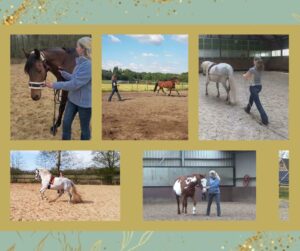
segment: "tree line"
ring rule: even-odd
[[[23,49],[28,52],[32,51],[34,49],[41,49],[59,47],[72,48],[76,48],[76,43],[78,39],[84,36],[91,36],[89,35],[11,35],[11,39],[10,48],[11,58],[18,59],[23,59],[24,57]]]
[[[91,174],[98,175],[108,175],[112,174],[116,175],[120,174],[120,156],[119,152],[115,151],[92,151],[92,158],[91,162],[85,164],[71,151],[40,151],[37,156],[35,161],[38,166],[50,170],[53,175],[58,175],[62,170],[65,175],[72,174],[83,174],[87,175]],[[12,152],[11,155],[10,165],[11,167],[11,174],[32,174],[32,170],[21,170],[24,166],[24,160],[22,156],[19,152]]]
[[[117,77],[119,79],[117,80],[134,82],[147,81],[155,82],[159,80],[161,81],[168,80],[174,77],[178,77],[181,82],[188,82],[188,73],[186,72],[179,74],[170,73],[152,72],[136,72],[129,69],[123,69],[116,67],[115,66],[113,70],[102,70],[102,80],[111,80],[114,73]]]

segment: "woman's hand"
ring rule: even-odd
[[[45,86],[49,88],[53,88],[53,82],[47,82],[46,80],[45,85]]]
[[[243,73],[243,78],[247,80],[250,80],[251,78],[251,74],[252,73],[248,72],[244,74]]]

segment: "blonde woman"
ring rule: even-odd
[[[81,131],[81,140],[89,140],[91,136],[90,135],[91,106],[91,37],[82,37],[77,41],[77,45],[76,49],[78,56],[76,59],[76,65],[74,69],[72,74],[62,70],[60,72],[67,81],[61,82],[54,82],[56,83],[48,82],[46,84],[47,87],[55,89],[60,89],[68,91],[68,99],[64,116],[63,121],[63,127],[62,140],[71,140],[71,134],[72,124],[76,114],[78,113],[79,115]]]
[[[254,102],[260,114],[262,122],[264,125],[268,125],[269,121],[268,122],[268,117],[260,101],[259,94],[261,92],[262,88],[261,76],[264,69],[264,65],[263,60],[259,57],[255,57],[253,61],[254,66],[248,70],[249,71],[242,76],[247,80],[253,81],[252,82],[250,88],[249,87],[250,93],[249,102],[245,108],[244,107],[245,112],[249,114],[252,106]]]

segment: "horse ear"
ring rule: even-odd
[[[38,49],[34,49],[34,53],[35,53],[37,59],[41,58],[40,57],[40,51]]]
[[[29,57],[30,53],[26,52],[24,48],[22,49],[25,56],[27,59]]]

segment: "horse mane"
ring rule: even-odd
[[[38,171],[43,173],[46,174],[51,174],[50,171],[45,168],[41,168],[37,170],[40,170]]]
[[[66,53],[71,54],[77,54],[76,49],[74,48],[70,48],[62,47],[62,48]]]
[[[55,47],[54,48],[50,48],[38,49],[34,49],[34,50],[47,52],[48,51],[61,51],[61,52],[63,51],[67,53],[67,54],[72,56],[77,57],[78,55],[75,48],[56,47]],[[40,57],[37,57],[35,53],[30,53],[30,54],[28,57],[24,67],[24,72],[27,74],[29,74],[30,69],[31,69],[37,60],[40,60]]]
[[[24,67],[24,72],[27,74],[29,74],[30,69],[32,68],[36,61],[40,59],[41,58],[37,58],[35,54],[36,53],[30,53],[30,55],[28,57]]]

